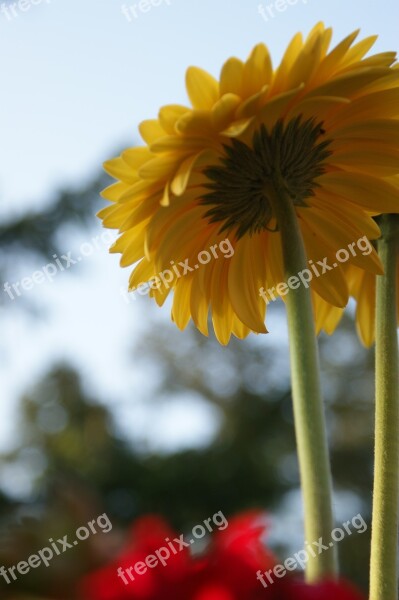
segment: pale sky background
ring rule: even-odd
[[[258,14],[259,0],[168,0],[128,21],[121,8],[139,4],[131,0],[43,0],[24,12],[16,7],[17,16],[7,15],[0,1],[0,55],[2,59],[0,129],[0,215],[5,218],[49,201],[61,186],[79,187],[98,173],[102,162],[123,144],[134,144],[137,140],[137,125],[142,119],[155,117],[161,104],[187,102],[183,76],[188,65],[199,65],[217,76],[224,60],[232,54],[244,59],[256,43],[263,41],[268,45],[276,64],[292,36],[299,30],[306,34],[318,20],[334,27],[334,44],[354,29],[361,28],[361,35],[379,34],[376,51],[397,50],[398,1],[390,0],[380,3],[362,0],[300,0],[267,22]],[[143,407],[130,402],[132,388],[144,385],[145,377],[133,370],[127,351],[131,343],[131,324],[136,322],[135,333],[139,335],[139,321],[145,317],[147,299],[139,299],[140,309],[123,301],[119,288],[126,285],[128,273],[118,268],[118,258],[98,251],[79,266],[82,275],[59,274],[53,284],[44,285],[30,293],[37,303],[50,308],[48,317],[38,322],[17,308],[0,318],[1,341],[0,350],[1,401],[0,406],[0,449],[9,446],[15,431],[15,398],[45,372],[51,360],[65,357],[81,367],[88,385],[104,400],[114,403],[116,417],[135,433],[147,430],[155,443],[166,448],[204,442],[214,432],[208,428],[213,416],[195,402],[171,407],[168,412],[149,416]],[[278,321],[274,324],[280,342],[286,343],[286,332]],[[66,240],[66,252],[88,239]],[[31,265],[25,272],[15,274],[15,280],[32,273]],[[165,321],[169,319],[168,309],[163,309],[158,316]],[[93,228],[100,226],[93,216]],[[163,434],[167,425],[169,436]]]

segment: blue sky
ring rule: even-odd
[[[137,126],[142,119],[155,117],[162,104],[186,102],[184,76],[187,65],[198,65],[217,75],[224,60],[232,54],[244,58],[259,40],[268,44],[276,64],[293,34],[300,30],[306,34],[319,19],[334,27],[334,43],[359,26],[364,36],[379,33],[376,51],[397,50],[397,26],[399,11],[397,0],[380,3],[363,0],[298,0],[266,22],[259,13],[259,5],[266,6],[270,1],[237,0],[163,0],[147,12],[141,11],[133,0],[34,0],[24,12],[16,5],[15,16],[5,10],[0,0],[0,54],[2,58],[2,87],[0,121],[0,215],[6,218],[48,201],[59,186],[79,187],[98,173],[102,162],[122,145],[133,145],[138,141]],[[82,366],[91,387],[117,403],[126,401],[133,379],[137,385],[141,377],[129,369],[127,349],[131,340],[127,333],[126,321],[140,321],[146,298],[138,307],[125,305],[118,290],[127,283],[127,273],[119,270],[117,258],[100,251],[82,267],[82,276],[76,279],[66,275],[36,291],[38,303],[51,309],[47,319],[39,322],[16,310],[0,318],[3,341],[0,370],[3,391],[8,400],[0,409],[0,447],[10,439],[15,421],[15,397],[48,366],[50,358],[66,357]],[[189,418],[183,409],[172,411],[174,424],[187,436]],[[121,10],[136,5],[136,17],[129,21]],[[201,411],[193,408],[192,426],[197,429]],[[137,406],[136,424],[149,423]],[[162,431],[162,422],[153,423],[153,430]],[[71,240],[65,240],[65,251],[71,249]],[[164,308],[161,319],[168,320],[168,311]],[[93,228],[100,228],[93,215]]]

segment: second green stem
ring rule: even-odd
[[[399,390],[397,320],[397,289],[396,291],[398,217],[394,215],[383,215],[380,221],[382,235],[378,242],[379,255],[384,268],[384,276],[377,276],[376,291],[376,398],[375,443],[374,487],[373,502],[371,556],[370,585],[370,600],[398,600],[398,517],[399,495]]]

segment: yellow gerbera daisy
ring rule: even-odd
[[[232,333],[241,339],[251,331],[264,333],[266,304],[259,289],[270,289],[285,281],[280,237],[270,199],[272,174],[278,173],[294,205],[310,261],[334,260],[335,252],[365,235],[374,240],[380,231],[370,215],[399,211],[399,184],[395,177],[399,172],[399,71],[392,67],[396,53],[388,52],[364,58],[376,39],[371,37],[354,44],[358,31],[350,35],[329,52],[332,30],[318,23],[304,42],[298,33],[290,43],[279,67],[274,71],[266,45],[256,45],[246,62],[232,57],[223,65],[219,81],[203,70],[192,66],[187,72],[186,81],[191,107],[171,104],[160,109],[158,118],[141,122],[139,129],[145,145],[129,149],[104,165],[107,172],[119,181],[102,192],[113,203],[99,213],[106,227],[119,229],[121,235],[111,251],[122,253],[121,265],[127,266],[137,262],[129,281],[131,291],[149,281],[151,294],[161,306],[172,289],[174,293],[172,319],[183,329],[191,318],[202,333],[207,334],[209,310],[218,340],[225,345]],[[315,303],[344,307],[348,299],[348,286],[340,264],[311,282]],[[382,271],[374,249],[369,255],[351,255],[351,263],[374,274]]]

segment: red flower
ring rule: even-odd
[[[247,600],[262,591],[256,578],[256,571],[260,568],[264,570],[272,568],[277,560],[260,541],[265,529],[264,517],[258,512],[248,512],[230,520],[227,527],[223,529],[214,525],[215,532],[206,554],[199,557],[192,557],[189,546],[179,549],[179,543],[172,541],[179,536],[162,519],[152,516],[139,519],[132,528],[130,539],[126,547],[113,563],[86,577],[80,586],[84,600],[189,600]],[[140,565],[139,571],[143,571],[142,575],[137,574],[138,563],[142,563],[162,548],[170,554],[163,565],[158,562],[157,566],[145,570],[145,565]],[[173,552],[167,542],[171,542],[177,553]]]
[[[112,563],[86,577],[80,585],[83,600],[319,600],[364,600],[361,595],[345,582],[327,582],[314,586],[307,585],[297,578],[288,575],[265,588],[257,578],[257,573],[271,570],[279,562],[264,545],[261,539],[266,529],[265,520],[261,513],[254,511],[242,514],[230,520],[224,528],[215,526],[211,541],[205,553],[196,557],[192,555],[191,549],[195,549],[195,544],[186,546],[182,539],[162,519],[152,516],[139,519],[133,527],[126,547]]]
[[[119,556],[110,564],[85,578],[81,586],[83,597],[88,600],[152,600],[158,597],[162,589],[165,600],[175,600],[175,590],[180,587],[183,575],[189,571],[191,566],[191,559],[186,548],[176,554],[171,553],[166,568],[160,564],[155,568],[148,568],[143,575],[139,575],[133,568],[144,561],[157,550],[163,547],[168,548],[166,539],[173,540],[177,535],[161,518],[154,516],[148,516],[138,520],[131,529],[128,543]]]
[[[278,560],[265,546],[260,539],[266,528],[265,518],[257,511],[242,514],[230,520],[228,527],[215,533],[213,541],[205,557],[198,568],[198,575],[194,586],[192,600],[250,600],[264,596],[256,578],[257,569],[267,570],[273,567]]]

